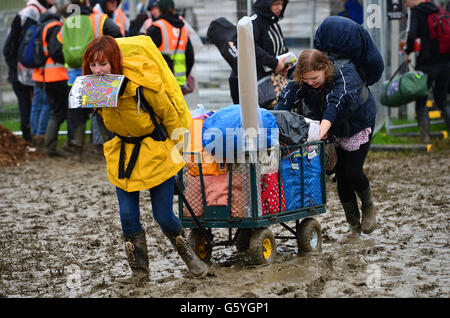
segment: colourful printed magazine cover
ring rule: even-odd
[[[106,107],[117,107],[120,88],[124,79],[124,75],[107,74],[103,75],[94,75],[78,76],[73,84],[69,94],[69,108],[90,108],[97,107],[101,108]]]

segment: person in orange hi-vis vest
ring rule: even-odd
[[[188,35],[184,22],[176,13],[173,0],[160,0],[155,4],[160,8],[162,13],[158,20],[153,22],[149,29],[147,29],[147,33],[161,52],[169,66],[173,72],[175,77],[181,88],[185,87],[187,78],[191,71],[194,64],[194,50]]]
[[[129,20],[121,8],[121,0],[93,0],[97,3],[94,4],[91,0],[94,12],[103,13],[108,15],[108,17],[112,19],[116,25],[118,25],[123,36],[127,36],[130,25]]]

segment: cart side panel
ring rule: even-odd
[[[255,228],[325,213],[326,194],[325,189],[324,142],[319,142],[286,148],[279,151],[280,159],[276,179],[278,183],[274,187],[279,188],[272,200],[279,202],[278,210],[271,210],[269,214],[262,204],[262,181],[261,165],[257,163],[238,163],[228,164],[227,172],[222,177],[208,176],[203,175],[200,168],[200,176],[192,176],[186,167],[181,170],[185,187],[185,196],[202,225],[209,228],[219,227],[230,228]],[[180,218],[184,226],[189,227],[195,226],[192,218],[187,208],[183,206],[183,202],[179,199],[179,208]],[[226,187],[218,187],[215,183],[226,182]],[[223,199],[217,201],[211,200],[211,196],[222,198],[223,193]],[[221,193],[211,193],[217,190]]]

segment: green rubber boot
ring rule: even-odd
[[[59,157],[64,155],[61,152],[57,151],[57,146],[58,134],[61,123],[59,122],[55,119],[50,117],[50,118],[48,122],[44,139],[44,142],[45,152],[48,156],[53,157]]]

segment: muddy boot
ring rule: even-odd
[[[48,122],[45,136],[44,140],[45,152],[49,157],[55,157],[62,156],[62,154],[61,153],[57,151],[57,146],[58,134],[60,126],[60,123],[56,120],[52,118],[50,118]]]
[[[130,267],[132,271],[132,275],[130,277],[122,279],[117,279],[116,281],[123,284],[137,284],[147,282],[149,282],[149,265],[147,245],[146,238],[144,229],[142,231],[136,234],[130,235],[124,235],[125,246],[125,250]]]
[[[419,129],[420,143],[425,144],[429,144],[431,143],[430,130],[430,121],[427,109],[423,114],[421,112],[420,116],[418,113],[418,123]]]
[[[78,126],[75,130],[74,135],[74,139],[72,145],[75,149],[75,154],[78,155],[80,160],[82,155],[84,143],[86,126],[86,122]]]
[[[45,139],[45,135],[33,135],[32,138],[32,143],[37,147],[42,147],[44,145]]]
[[[346,218],[347,221],[350,227],[350,233],[346,237],[347,240],[355,240],[359,238],[361,232],[360,213],[357,203],[356,199],[355,201],[343,202],[341,202],[342,206],[343,206]]]
[[[29,125],[22,127],[22,138],[27,141],[31,143],[32,143],[32,136],[31,129]]]
[[[424,128],[423,126],[419,126],[420,143],[423,144],[429,144],[431,143],[431,139],[429,129]]]
[[[207,274],[207,265],[195,254],[187,240],[185,236],[185,231],[182,226],[176,233],[172,234],[168,233],[164,233],[169,239],[172,244],[175,248],[178,253],[186,264],[191,274],[195,277],[205,277]]]
[[[365,190],[357,193],[362,202],[362,216],[361,229],[363,233],[368,234],[374,231],[377,225],[376,216],[376,209],[374,204],[373,204],[371,191],[370,186]]]

